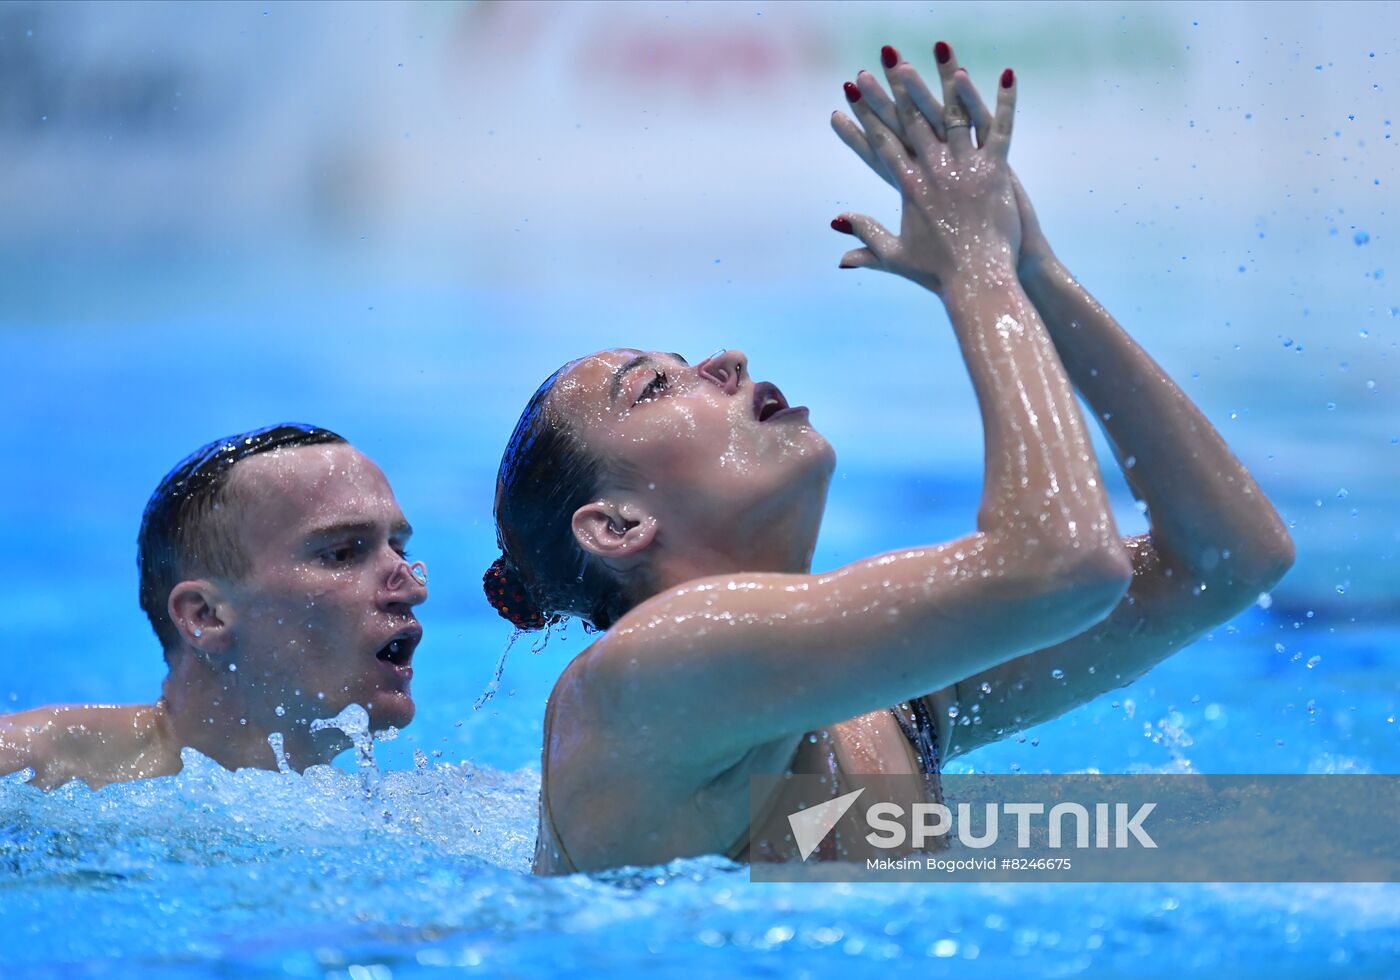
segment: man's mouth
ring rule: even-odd
[[[376,652],[376,658],[397,667],[406,667],[411,665],[413,654],[418,644],[421,640],[421,628],[416,627],[401,631],[395,635]]]
[[[806,411],[805,406],[791,407],[778,387],[770,382],[763,381],[755,383],[753,393],[753,408],[756,421],[767,422],[775,418]]]

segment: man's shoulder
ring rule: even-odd
[[[0,717],[0,771],[13,772],[28,768],[34,770],[33,783],[49,789],[77,777],[95,786],[123,778],[120,774],[133,758],[141,756],[157,737],[157,726],[152,705],[110,705],[64,704],[40,707]]]

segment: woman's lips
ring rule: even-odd
[[[808,410],[805,406],[790,406],[781,391],[773,383],[764,381],[754,384],[753,401],[754,416],[760,423],[767,423],[786,417],[806,414]]]

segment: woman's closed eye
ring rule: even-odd
[[[657,371],[653,380],[646,385],[637,399],[634,405],[653,399],[660,392],[669,387],[669,379],[666,373],[662,371]]]

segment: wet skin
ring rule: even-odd
[[[742,351],[730,350],[692,366],[675,354],[626,348],[600,352],[577,361],[562,374],[551,393],[549,411],[566,421],[588,450],[603,460],[609,473],[596,506],[575,516],[575,530],[590,550],[622,578],[635,573],[644,553],[647,590],[737,568],[759,571],[790,572],[809,569],[835,461],[835,451],[812,425],[806,412],[793,409],[762,421],[776,407],[755,405],[756,385]]]
[[[646,475],[613,481],[572,520],[576,540],[646,597],[566,667],[551,696],[546,721],[541,834],[534,867],[541,874],[651,864],[700,853],[736,853],[745,840],[783,835],[787,800],[774,800],[769,819],[749,827],[748,775],[790,770],[830,774],[836,795],[847,772],[911,772],[914,761],[888,706],[921,697],[929,707],[944,760],[1053,717],[1133,679],[1273,586],[1294,560],[1288,532],[1258,487],[1190,400],[1054,259],[1007,164],[1016,89],[1014,73],[1003,74],[994,113],[983,107],[948,46],[939,42],[942,106],[892,48],[885,62],[893,99],[864,71],[845,90],[858,125],[838,111],[832,123],[841,138],[904,198],[898,236],[865,215],[840,214],[832,228],[862,239],[841,266],[890,271],[942,298],[983,412],[986,476],[975,531],[953,541],[874,556],[821,575],[807,572],[826,485],[802,465],[820,457],[815,433],[798,432],[791,447],[763,442],[766,432],[700,382],[724,374],[722,363],[683,373],[682,399],[653,419],[615,414],[605,376],[627,352],[604,352],[571,366],[578,383],[558,404],[589,447]],[[1073,388],[1106,420],[1134,492],[1150,504],[1151,533],[1119,540]],[[781,514],[777,499],[798,511],[780,532],[755,515]],[[728,484],[715,476],[728,470],[746,475]],[[641,395],[649,369],[626,390]],[[678,487],[673,472],[697,482]]]
[[[335,445],[259,455],[240,463],[235,477],[243,503],[243,544],[252,566],[248,575],[225,586],[237,633],[223,661],[238,668],[241,700],[268,726],[283,716],[299,722],[335,714],[350,703],[366,706],[374,729],[411,723],[415,707],[410,692],[412,651],[423,634],[412,609],[426,598],[426,589],[407,575],[389,576],[403,561],[412,531],[379,467],[349,446]],[[396,664],[375,654],[397,637],[402,651]]]
[[[194,748],[229,768],[277,766],[266,736],[283,733],[287,763],[296,770],[328,761],[349,744],[338,731],[310,733],[310,720],[332,716],[351,703],[367,707],[372,729],[408,725],[415,711],[410,689],[413,653],[422,635],[413,609],[426,599],[427,589],[406,570],[405,550],[411,531],[383,474],[372,461],[346,444],[278,449],[237,463],[230,477],[231,504],[238,509],[236,530],[248,561],[247,573],[236,579],[189,579],[172,588],[168,609],[181,637],[157,703],[128,706],[81,705],[40,708],[0,719],[0,774],[33,767],[35,784],[48,788],[78,777],[95,788],[110,782],[178,773],[182,747]]]

